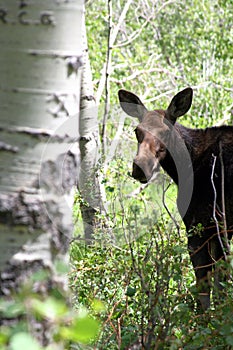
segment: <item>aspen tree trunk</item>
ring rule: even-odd
[[[53,265],[56,259],[65,259],[72,230],[72,210],[68,200],[72,186],[76,184],[77,171],[79,163],[77,142],[80,89],[80,69],[82,56],[80,27],[82,22],[83,0],[26,0],[22,1],[12,0],[0,0],[0,146],[0,296],[10,296],[27,277],[39,269],[46,268],[54,272]],[[51,272],[51,280],[56,279],[55,275]]]
[[[81,203],[80,203],[84,227],[85,241],[90,242],[94,237],[94,231],[98,224],[97,214],[104,212],[104,195],[101,186],[97,170],[98,162],[100,158],[100,152],[99,154],[100,145],[98,121],[98,107],[95,100],[93,88],[91,68],[88,54],[87,35],[86,36],[85,20],[84,19],[82,28],[83,44],[83,59],[81,91],[80,116],[79,123],[80,142],[79,140],[81,161],[78,185],[78,188],[82,197]]]

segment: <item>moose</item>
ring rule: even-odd
[[[139,123],[135,130],[138,146],[137,154],[133,161],[132,177],[142,183],[148,183],[161,166],[178,186],[177,207],[185,225],[188,239],[188,250],[195,273],[198,298],[197,299],[198,308],[202,313],[209,308],[211,289],[216,290],[223,294],[225,275],[215,264],[221,260],[226,260],[230,250],[229,245],[232,237],[233,221],[233,126],[209,127],[205,129],[194,129],[188,128],[178,123],[177,119],[187,113],[192,104],[193,92],[192,88],[188,87],[174,95],[166,110],[158,109],[149,112],[137,95],[125,90],[119,90],[118,94],[121,108],[129,115],[138,119]],[[214,275],[214,284],[210,281]]]

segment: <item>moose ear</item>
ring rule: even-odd
[[[139,121],[142,121],[144,115],[147,111],[146,107],[144,105],[138,97],[134,94],[128,91],[124,90],[119,90],[118,93],[118,95],[121,107],[127,114],[133,117],[135,117],[139,119]]]
[[[171,121],[174,124],[177,118],[185,114],[190,109],[192,102],[193,92],[192,88],[188,87],[189,88],[184,89],[174,96],[169,106],[166,111],[166,115],[167,119]]]

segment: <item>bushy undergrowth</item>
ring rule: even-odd
[[[96,230],[95,240],[92,245],[86,246],[78,240],[73,242],[71,249],[72,272],[70,281],[74,296],[74,303],[77,308],[85,306],[93,317],[97,318],[101,324],[101,331],[98,337],[93,342],[93,349],[134,349],[156,349],[224,349],[233,345],[232,333],[233,329],[233,321],[230,316],[233,310],[230,285],[225,286],[228,295],[225,301],[221,300],[220,306],[215,307],[212,302],[212,307],[204,316],[198,314],[195,301],[195,278],[188,254],[186,234],[180,220],[177,221],[176,205],[174,200],[176,188],[170,185],[167,178],[162,175],[156,179],[156,183],[139,190],[139,185],[127,176],[128,161],[118,155],[109,165],[109,172],[104,183],[106,189],[109,213],[107,217],[103,216],[99,218],[103,224],[101,229]],[[78,203],[79,197],[77,197],[75,216],[78,217]]]
[[[68,301],[68,296],[67,285],[64,289],[64,274],[68,274],[68,265],[61,261],[57,261],[54,266],[54,271],[39,269],[17,290],[10,296],[0,299],[0,350],[50,350],[81,349],[91,342],[99,332],[101,327],[101,323],[88,313],[87,309],[83,307],[79,307],[75,312]],[[45,331],[40,331],[43,326]],[[4,319],[4,324],[1,323]]]
[[[227,349],[233,347],[232,286],[226,282],[225,288],[226,299],[221,299],[217,307],[213,302],[210,310],[203,315],[198,314],[196,303],[195,277],[188,254],[186,233],[180,219],[177,218],[177,212],[175,200],[176,194],[176,189],[164,175],[158,176],[155,183],[143,188],[128,176],[128,159],[119,155],[123,153],[128,155],[119,142],[118,155],[110,162],[104,182],[108,204],[108,215],[98,217],[102,225],[96,230],[94,243],[88,246],[83,244],[80,234],[71,246],[71,253],[72,271],[70,277],[70,282],[74,297],[74,305],[78,308],[85,306],[91,315],[96,318],[101,325],[101,330],[98,336],[92,341],[91,349],[167,349],[176,350],[185,349],[189,350],[204,349]],[[79,196],[77,196],[75,207],[75,217],[80,219],[78,206]],[[231,258],[226,266],[231,270]]]
[[[176,189],[162,177],[158,177],[156,183],[143,190],[133,182],[129,175],[132,160],[136,153],[135,140],[133,133],[134,121],[126,118],[120,135],[114,157],[103,166],[103,185],[107,196],[108,208],[106,217],[98,217],[103,227],[96,232],[94,244],[86,247],[77,240],[71,246],[72,271],[70,281],[75,296],[74,301],[77,308],[85,304],[91,314],[101,322],[101,331],[91,346],[95,349],[168,349],[174,350],[221,349],[233,349],[232,288],[230,283],[225,284],[226,299],[220,299],[219,305],[212,304],[210,310],[203,315],[197,313],[195,299],[195,280],[186,245],[186,236],[176,215],[175,207]],[[118,26],[126,2],[120,0],[107,3],[112,6],[112,34],[118,27],[118,32],[111,47],[110,74],[106,76],[110,87],[108,92],[109,102],[103,93],[99,99],[117,105],[117,91],[122,88],[132,91],[139,95],[149,108],[166,108],[172,96],[186,86],[192,86],[195,92],[193,106],[191,112],[181,120],[182,124],[192,127],[204,127],[232,122],[232,83],[230,78],[232,69],[232,5],[230,1],[204,1],[133,1],[129,8],[124,22]],[[95,90],[99,96],[104,78],[106,59],[109,48],[107,47],[108,19],[109,14],[104,0],[87,2],[87,25],[90,56],[94,80]],[[107,149],[112,149],[120,122],[110,110],[107,121]],[[81,230],[78,198],[73,212],[76,220],[76,232],[79,237]],[[230,258],[226,268],[232,269]]]
[[[214,305],[205,315],[199,315],[195,307],[195,294],[194,277],[185,245],[180,242],[175,231],[169,240],[164,237],[166,230],[164,223],[157,223],[148,233],[137,240],[119,247],[110,242],[106,243],[106,238],[100,235],[92,246],[86,247],[74,244],[72,250],[73,268],[71,278],[71,282],[75,297],[75,304],[79,307],[85,304],[93,315],[101,320],[102,326],[101,333],[94,343],[93,348],[98,349],[130,349],[134,345],[139,349],[227,349],[227,346],[233,346],[233,322],[232,315],[233,309],[231,293],[233,287],[226,285],[228,295],[225,301],[220,300],[220,304],[215,309]],[[93,304],[101,306],[93,312]]]

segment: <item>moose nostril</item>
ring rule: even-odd
[[[132,177],[142,182],[146,182],[147,181],[146,178],[145,174],[141,167],[139,166],[135,163],[133,163],[133,168]]]

